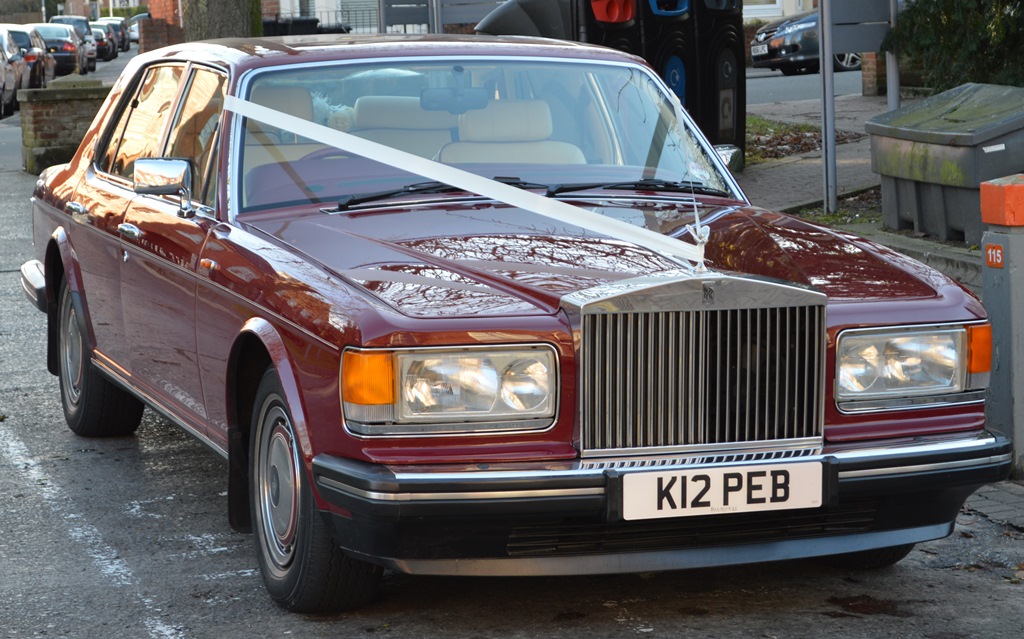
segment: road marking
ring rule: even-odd
[[[137,587],[137,582],[130,568],[114,547],[106,543],[100,531],[85,520],[84,516],[73,511],[73,502],[58,484],[41,469],[21,440],[7,429],[0,429],[0,454],[10,465],[23,471],[27,479],[26,487],[34,490],[51,509],[65,524],[67,533],[71,540],[84,549],[85,554],[91,558],[101,574],[118,587]],[[152,599],[143,596],[133,588],[136,600],[145,608],[146,616],[142,621],[153,639],[184,639],[185,635],[181,629],[159,620],[158,615],[160,609]]]

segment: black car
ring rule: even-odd
[[[13,40],[21,48],[22,54],[28,66],[28,73],[23,81],[22,88],[46,88],[55,75],[56,62],[53,55],[48,49],[45,41],[39,32],[29,25],[4,24],[0,26],[7,30]]]
[[[779,70],[786,75],[817,72],[820,68],[819,55],[819,15],[817,10],[792,16],[767,24],[758,30],[751,44],[751,56],[754,67]],[[834,55],[833,66],[836,71],[860,70],[861,66],[861,55],[856,53]]]
[[[119,51],[128,51],[130,48],[130,43],[127,19],[116,17],[102,17],[97,20],[91,22],[93,25],[109,23],[113,28],[117,39]]]
[[[84,45],[77,35],[76,31],[70,25],[51,23],[35,23],[27,25],[37,30],[45,42],[47,51],[52,54],[56,63],[55,70],[55,75],[60,76],[76,73],[86,74],[88,70]]]
[[[115,56],[117,49],[116,39],[113,39],[112,32],[103,27],[94,27],[92,30],[97,46],[97,58],[106,61],[112,60]]]

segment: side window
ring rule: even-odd
[[[171,116],[174,99],[184,69],[180,66],[161,66],[148,69],[135,95],[120,116],[101,163],[101,170],[132,180],[134,162],[140,158],[158,156],[165,125]]]
[[[194,73],[177,121],[172,131],[166,156],[191,159],[195,170],[193,198],[211,207],[214,201],[216,172],[215,165],[217,134],[223,106],[224,90],[226,79],[222,74],[198,68]]]

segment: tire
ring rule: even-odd
[[[821,563],[836,568],[860,570],[872,570],[884,568],[894,565],[907,556],[914,548],[916,544],[906,544],[897,546],[887,547],[844,554],[828,556],[820,558]]]
[[[317,509],[299,448],[288,406],[275,370],[270,366],[263,376],[256,395],[250,440],[249,475],[250,512],[258,561],[265,586],[272,599],[284,608],[295,612],[318,613],[352,609],[369,602],[375,594],[382,576],[382,568],[347,556],[332,539],[327,523]]]
[[[61,283],[60,304],[58,311],[59,353],[58,373],[62,406],[67,425],[77,435],[87,437],[125,436],[134,433],[140,423],[144,407],[140,401],[102,376],[94,367],[88,356],[82,336],[78,313],[73,304],[70,290],[65,280]]]
[[[97,63],[95,58],[88,60],[88,70],[92,72],[95,72],[97,67]]]
[[[851,71],[860,70],[862,63],[862,59],[860,53],[849,53],[847,54],[839,54],[834,56],[834,62],[833,66],[834,70],[839,72],[846,71]]]
[[[15,102],[13,97],[10,102],[3,105],[2,110],[2,116],[7,117],[13,115],[15,111]]]

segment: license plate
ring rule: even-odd
[[[654,472],[638,472],[623,475],[623,517],[627,520],[637,520],[820,507],[822,503],[823,481],[823,466],[819,463],[802,462],[749,466],[720,467]]]
[[[762,56],[768,54],[768,44],[759,44],[751,46],[751,56]]]

